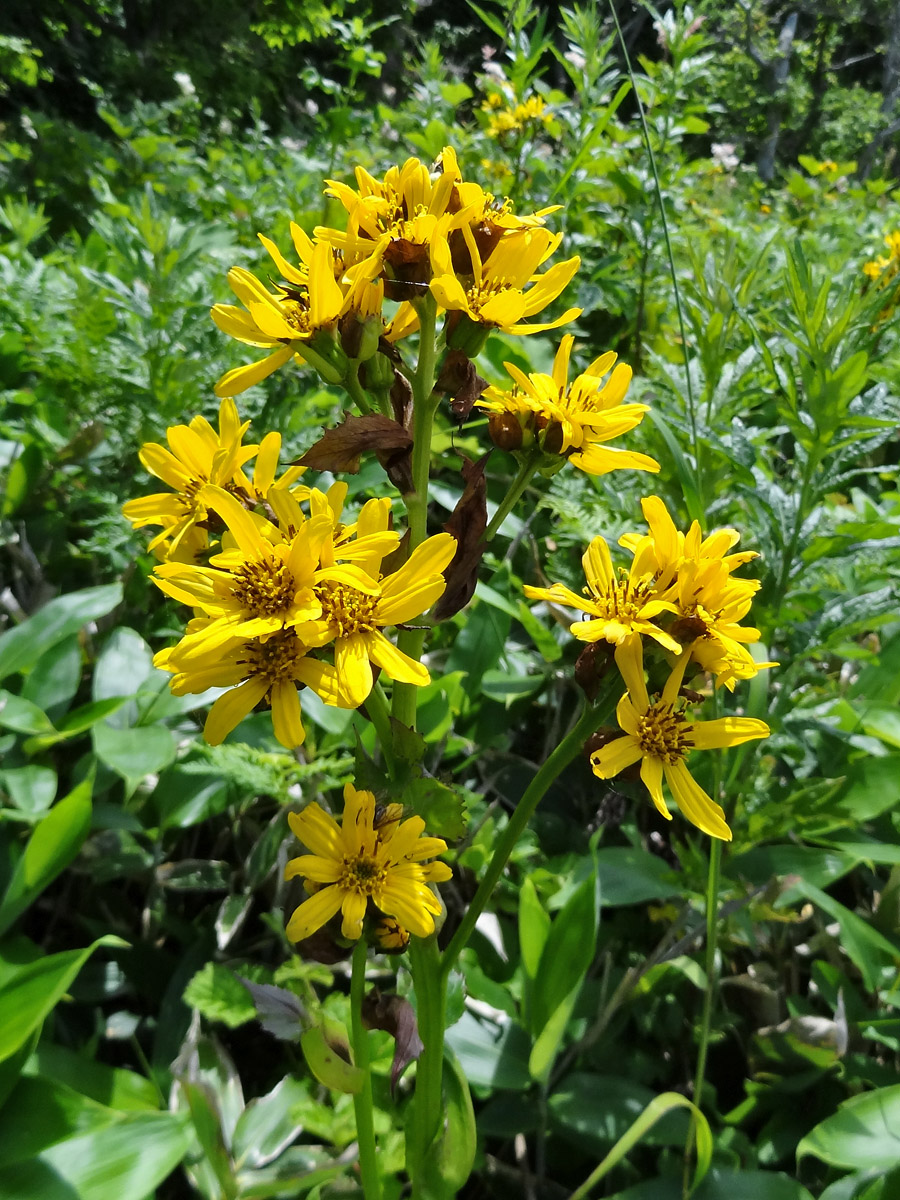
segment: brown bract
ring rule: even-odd
[[[478,569],[486,547],[483,539],[487,524],[486,489],[484,471],[490,452],[475,463],[463,457],[462,475],[466,486],[450,518],[443,528],[457,539],[457,550],[445,573],[447,588],[435,607],[434,619],[438,621],[447,619],[465,607],[473,595],[477,581]]]
[[[390,1085],[392,1096],[403,1072],[410,1062],[418,1059],[424,1047],[418,1031],[415,1011],[408,1000],[395,994],[382,994],[375,987],[363,1000],[362,1011],[363,1021],[368,1028],[384,1030],[395,1039],[395,1049],[391,1067]]]
[[[361,455],[365,451],[406,451],[412,444],[412,438],[408,431],[395,421],[379,413],[362,416],[348,416],[342,424],[333,429],[326,430],[322,438],[311,447],[296,463],[320,471],[359,473]]]
[[[480,398],[488,385],[488,381],[479,376],[471,359],[461,349],[451,349],[444,362],[435,389],[450,394],[453,398],[450,405],[454,418],[461,422],[468,419],[475,401]]]

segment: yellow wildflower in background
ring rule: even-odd
[[[525,374],[513,363],[504,364],[517,385],[510,391],[491,386],[475,404],[494,414],[511,414],[518,420],[525,441],[536,437],[538,446],[546,454],[567,459],[575,466],[593,476],[625,468],[658,472],[659,464],[647,455],[609,447],[605,443],[633,429],[642,421],[648,405],[623,403],[632,376],[631,368],[621,363],[614,366],[617,356],[611,351],[599,357],[569,385],[567,373],[574,336],[565,335],[555,357],[551,375],[540,373]]]
[[[203,487],[211,483],[227,488],[237,478],[245,478],[241,468],[258,453],[259,445],[242,445],[243,437],[249,426],[249,421],[241,423],[234,400],[226,398],[220,403],[218,432],[203,416],[195,416],[189,425],[170,426],[167,431],[168,448],[157,443],[144,443],[138,455],[146,470],[167,484],[173,490],[127,501],[122,511],[135,528],[159,524],[163,530],[149,543],[149,549],[165,557],[190,561],[208,545],[206,530],[199,527],[209,519],[208,504],[199,496]]]
[[[354,940],[362,936],[364,919],[370,910],[394,920],[399,932],[385,934],[392,940],[391,949],[402,949],[402,933],[407,930],[420,938],[434,933],[434,917],[441,912],[441,903],[427,884],[449,880],[452,873],[447,864],[423,861],[444,853],[448,847],[442,839],[424,836],[425,823],[419,816],[378,828],[374,794],[347,784],[344,789],[344,811],[340,825],[314,801],[298,814],[290,813],[288,819],[293,833],[313,852],[288,861],[284,878],[300,877],[312,885],[312,894],[291,916],[286,932],[290,941],[303,941],[341,910],[343,936]]]
[[[888,256],[880,255],[874,260],[865,263],[862,270],[870,280],[880,282],[881,286],[886,286],[897,274],[900,269],[900,231],[895,231],[885,236],[884,241],[888,249]]]
[[[659,698],[651,702],[645,685],[641,642],[638,637],[631,637],[616,649],[615,658],[627,688],[617,707],[617,720],[625,735],[610,742],[591,756],[592,769],[600,779],[610,779],[634,763],[641,762],[641,776],[658,811],[668,819],[672,819],[663,794],[664,780],[681,812],[699,829],[713,837],[730,841],[731,833],[721,808],[692,777],[685,762],[692,750],[730,747],[770,735],[769,727],[760,720],[733,716],[697,723],[687,718],[687,703],[679,694],[690,653],[687,649],[680,655]]]

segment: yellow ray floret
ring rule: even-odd
[[[633,636],[616,649],[615,660],[628,688],[617,706],[617,720],[624,734],[591,755],[592,770],[600,779],[610,779],[634,763],[641,762],[640,774],[658,811],[668,819],[672,819],[663,794],[664,780],[681,812],[698,828],[713,837],[730,841],[731,833],[721,808],[692,777],[685,762],[692,750],[730,747],[770,735],[769,727],[763,722],[752,718],[728,717],[701,723],[692,722],[686,715],[686,703],[678,695],[690,654],[687,650],[680,655],[659,698],[651,702],[646,688],[640,639]]]
[[[392,919],[415,936],[426,937],[434,932],[434,916],[441,912],[441,902],[427,884],[449,880],[452,871],[445,864],[424,862],[446,851],[446,843],[442,839],[423,836],[425,823],[419,816],[376,829],[374,794],[347,784],[344,790],[344,812],[340,825],[314,801],[298,814],[288,814],[292,831],[313,852],[288,861],[285,878],[300,877],[311,885],[312,896],[295,910],[285,931],[290,941],[303,941],[341,910],[343,937],[359,939],[367,912],[372,909]]]

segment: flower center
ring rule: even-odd
[[[295,596],[296,586],[292,573],[283,564],[271,559],[246,563],[233,572],[232,594],[244,611],[255,617],[282,615],[288,611]]]
[[[594,599],[606,618],[618,618],[628,621],[638,620],[652,590],[652,583],[645,581],[636,582],[623,572],[619,582],[611,582],[604,594],[593,593],[590,588],[583,589],[585,594]]]
[[[359,632],[370,632],[379,627],[374,613],[380,597],[361,592],[345,583],[326,582],[314,587],[315,594],[322,606],[322,618],[329,622],[335,637],[344,637]]]
[[[264,641],[257,639],[247,642],[243,648],[246,657],[237,661],[247,665],[247,676],[262,676],[272,684],[282,680],[293,680],[297,662],[306,655],[307,649],[296,635],[293,629],[283,629],[270,636]]]
[[[369,896],[384,885],[387,879],[387,870],[385,866],[380,866],[374,858],[361,854],[354,858],[344,858],[342,871],[339,883],[340,888],[362,895]]]
[[[304,299],[288,300],[282,302],[282,315],[289,325],[302,335],[308,335],[315,331],[310,322],[308,300]]]
[[[496,279],[482,282],[481,286],[475,285],[466,292],[466,298],[469,309],[475,315],[475,319],[480,323],[496,325],[496,322],[488,322],[481,317],[481,307],[495,296],[514,289],[514,285],[505,279]]]
[[[681,712],[676,710],[671,703],[656,702],[638,719],[637,736],[643,755],[657,758],[668,764],[673,765],[684,758],[688,750],[694,746],[689,736],[693,728]]]

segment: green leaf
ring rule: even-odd
[[[82,668],[82,652],[77,636],[73,635],[58,643],[41,656],[26,678],[21,693],[23,697],[35,704],[53,718],[58,718],[59,713],[53,710],[64,710],[76,693],[81,680]]]
[[[55,732],[52,724],[44,712],[31,702],[4,690],[0,690],[0,727],[10,729],[21,734],[42,734]]]
[[[53,807],[48,815],[35,827],[23,852],[16,865],[12,878],[0,905],[0,935],[2,935],[32,902],[75,858],[89,831],[92,812],[91,800],[94,776],[89,776],[66,797]]]
[[[571,1142],[592,1154],[602,1154],[627,1131],[654,1099],[654,1093],[650,1088],[617,1075],[582,1072],[575,1072],[563,1079],[549,1099],[549,1110],[552,1126]],[[674,1112],[645,1134],[644,1139],[648,1144],[660,1146],[684,1145],[689,1123],[688,1113]]]
[[[467,1080],[456,1057],[451,1052],[445,1055],[442,1085],[441,1130],[435,1142],[423,1157],[420,1176],[414,1182],[422,1185],[423,1194],[438,1200],[453,1200],[470,1177],[477,1146],[475,1118]]]
[[[105,643],[95,666],[92,682],[92,698],[97,701],[131,698],[138,690],[140,685],[153,670],[151,650],[142,637],[130,627],[119,627],[113,631]],[[118,712],[115,720],[109,723],[118,728],[125,728],[136,723],[138,714],[136,704],[133,700],[126,707]]]
[[[56,772],[51,768],[32,764],[27,766],[0,770],[0,786],[7,791],[14,805],[30,818],[38,818],[50,808],[56,795],[58,780]]]
[[[39,445],[35,442],[29,442],[22,450],[7,472],[2,499],[0,499],[0,516],[9,517],[14,515],[34,490],[43,464],[43,459]]]
[[[534,981],[532,1015],[532,1031],[538,1035],[554,1012],[583,981],[595,954],[599,915],[596,875],[592,875],[577,887],[552,923],[540,960]]]
[[[880,1168],[885,1170],[900,1166],[900,1085],[894,1085],[852,1097],[840,1105],[838,1110],[815,1127],[797,1146],[797,1161],[806,1155],[811,1155],[830,1165],[846,1169]]]
[[[88,703],[79,707],[64,717],[54,732],[35,736],[31,738],[25,743],[24,748],[28,753],[39,753],[57,743],[82,734],[99,722],[118,710],[128,699],[122,697]]]
[[[129,1070],[111,1067],[67,1048],[42,1039],[26,1067],[26,1074],[36,1075],[63,1084],[109,1108],[128,1111],[156,1111],[161,1107],[162,1099],[151,1081]]]
[[[43,1200],[120,1200],[145,1200],[181,1161],[188,1147],[183,1118],[160,1113],[131,1115],[104,1127],[60,1142],[44,1151],[35,1159],[0,1170],[0,1195],[19,1200],[38,1196]]]
[[[259,1168],[274,1159],[303,1129],[303,1123],[292,1115],[293,1108],[303,1103],[308,1097],[308,1083],[288,1076],[264,1096],[250,1100],[238,1120],[232,1141],[232,1152],[238,1171],[244,1167]]]
[[[209,962],[191,979],[184,993],[184,1002],[208,1019],[220,1021],[230,1028],[236,1028],[256,1017],[256,1008],[248,990],[235,974],[221,964]]]
[[[160,725],[126,729],[117,729],[104,722],[93,726],[92,733],[95,752],[102,762],[124,778],[130,784],[134,785],[150,774],[157,773],[173,762],[175,757],[175,744],[171,731]]]
[[[49,1146],[111,1122],[116,1118],[116,1113],[59,1082],[46,1079],[23,1077],[10,1095],[0,1123],[0,1169],[34,1158]]]
[[[536,976],[541,955],[545,946],[551,925],[550,917],[544,905],[539,898],[531,878],[526,876],[520,889],[518,918],[519,940],[522,963],[527,976],[532,980]]]
[[[470,1084],[495,1089],[525,1090],[532,1082],[528,1067],[529,1041],[523,1029],[507,1020],[501,1024],[480,1019],[467,1010],[461,1019],[447,1031],[447,1041],[459,1059]]]
[[[111,935],[106,935],[86,948],[67,951],[38,959],[16,969],[0,988],[0,1062],[13,1054],[40,1025],[69,988],[84,964],[95,950],[101,946],[124,947],[128,944]]]
[[[466,828],[466,808],[463,796],[453,788],[435,779],[422,777],[412,781],[404,787],[399,799],[410,814],[420,816],[425,822],[427,834],[454,841],[462,837]]]
[[[13,673],[25,671],[34,666],[43,654],[61,641],[77,632],[88,622],[106,615],[120,603],[122,598],[122,585],[117,583],[66,594],[51,601],[30,618],[0,635],[0,680]]]
[[[599,879],[601,905],[606,906],[637,904],[650,900],[663,899],[679,894],[680,888],[678,877],[666,863],[657,856],[635,847],[609,847],[598,850],[594,855]]]
[[[805,880],[800,879],[784,894],[787,899],[798,893],[816,904],[840,925],[840,945],[859,969],[868,990],[875,991],[883,984],[883,974],[887,968],[895,969],[900,960],[900,947],[896,946],[871,925],[824,892]]]

